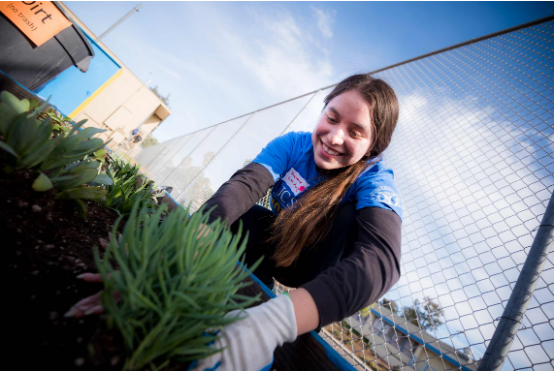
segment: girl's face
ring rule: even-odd
[[[371,106],[355,89],[341,94],[330,101],[322,113],[312,134],[312,139],[315,162],[318,167],[329,170],[341,168],[355,164],[365,156],[369,156],[373,135],[371,121]]]

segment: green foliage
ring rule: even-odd
[[[95,187],[88,187],[78,187],[67,190],[60,192],[56,195],[56,199],[84,199],[96,201],[103,201],[106,194],[103,189]]]
[[[360,337],[361,336],[360,332],[359,332],[355,329],[350,326],[344,319],[342,322],[342,326],[347,329],[350,330],[351,330],[351,332]]]
[[[170,95],[168,93],[168,96],[164,97],[158,90],[158,86],[154,86],[156,87],[150,87],[151,91],[167,106],[169,107],[169,99]]]
[[[116,211],[121,215],[129,214],[133,206],[138,200],[147,206],[147,213],[151,213],[160,208],[166,210],[166,206],[159,206],[156,201],[156,197],[165,191],[156,187],[155,183],[139,173],[139,165],[134,166],[125,160],[119,157],[113,157],[106,170],[107,174],[112,180],[112,184],[106,186],[108,193],[106,197],[106,206]]]
[[[367,338],[363,336],[363,341],[367,346],[372,347],[373,343],[372,345],[372,342],[369,341],[368,338]]]
[[[113,228],[110,242],[101,261],[97,246],[94,251],[96,265],[103,278],[105,289],[102,295],[102,303],[107,312],[107,325],[117,327],[122,336],[129,355],[124,369],[135,370],[147,366],[152,369],[162,368],[171,360],[186,362],[202,358],[219,351],[206,345],[218,337],[204,332],[209,329],[214,331],[227,324],[237,321],[238,317],[223,317],[229,311],[246,307],[258,300],[236,294],[238,289],[249,284],[241,283],[250,274],[236,265],[246,248],[246,238],[240,243],[240,233],[234,237],[223,222],[218,221],[208,224],[208,214],[196,213],[191,217],[181,208],[172,213],[160,224],[161,210],[156,211],[151,217],[147,217],[148,207],[135,203],[121,236],[116,238],[120,217]],[[197,239],[200,223],[207,224],[213,232],[207,236]],[[114,296],[116,292],[121,295],[119,303]],[[260,261],[250,268],[255,269]]]
[[[145,140],[141,143],[141,146],[144,148],[149,147],[155,145],[159,143],[157,139],[151,135],[148,135]]]
[[[53,186],[52,182],[44,173],[40,172],[39,171],[39,175],[35,180],[32,186],[33,189],[40,192],[49,190],[53,188]]]
[[[428,297],[425,297],[423,301],[415,299],[412,306],[408,306],[400,308],[396,302],[384,298],[378,303],[382,306],[391,311],[398,316],[403,317],[408,321],[424,330],[431,330],[436,329],[439,325],[443,324],[444,312],[440,305]]]
[[[19,169],[31,168],[37,165],[49,155],[56,143],[50,139],[52,131],[49,121],[42,123],[35,118],[36,112],[29,112],[30,102],[25,99],[20,101],[10,93],[3,91],[0,95],[0,133],[2,134],[4,141],[0,141],[0,145],[7,153],[11,155],[8,159],[12,168]]]
[[[62,192],[94,182],[111,184],[111,179],[99,173],[100,163],[92,159],[90,155],[107,145],[100,139],[90,137],[105,130],[93,128],[80,129],[86,121],[82,121],[78,123],[64,135],[55,135],[52,122],[63,122],[71,119],[59,116],[51,109],[44,113],[47,103],[40,105],[37,101],[19,100],[9,92],[3,91],[0,95],[0,134],[4,140],[0,142],[0,147],[7,153],[4,170],[9,172],[14,170],[35,169],[38,175],[33,184],[33,189],[37,191],[46,191],[52,189]],[[88,199],[90,195],[94,195],[94,200],[103,200],[107,192],[99,187],[92,187],[86,192],[78,192],[58,193],[57,198]],[[84,203],[78,203],[80,208],[86,210]]]
[[[71,130],[73,126],[72,122],[73,120],[69,117],[63,115],[59,113],[52,108],[50,108],[46,111],[41,113],[36,118],[44,121],[48,116],[53,124],[53,132],[54,136],[62,135],[66,137]],[[30,105],[33,106],[33,104]]]
[[[93,153],[93,159],[97,161],[103,166],[105,166],[106,162],[107,153],[105,149],[103,148],[98,150]]]
[[[423,301],[416,299],[412,307],[405,307],[403,310],[403,314],[408,321],[424,330],[431,330],[435,329],[440,325],[444,323],[443,318],[444,312],[440,305],[432,301],[429,297],[425,297]]]
[[[386,298],[383,298],[379,303],[379,304],[395,314],[399,315],[399,311],[397,303]]]

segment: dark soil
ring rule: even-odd
[[[39,370],[59,369],[66,370],[99,368],[90,364],[88,356],[88,342],[97,329],[100,317],[90,316],[80,320],[62,317],[77,300],[100,291],[103,285],[86,283],[76,278],[78,274],[95,271],[92,246],[99,245],[99,238],[107,239],[117,217],[116,213],[100,206],[93,202],[88,202],[88,220],[84,221],[77,213],[72,201],[54,200],[54,192],[38,193],[30,188],[36,175],[27,170],[10,174],[0,173],[0,222],[2,229],[0,236],[1,267],[3,288],[2,295],[5,324],[1,330],[6,341],[4,352],[5,357],[4,368]]]
[[[121,370],[125,357],[120,336],[114,330],[108,331],[99,316],[91,315],[82,319],[64,318],[64,314],[78,301],[101,290],[103,284],[93,284],[77,279],[77,275],[86,272],[96,272],[93,256],[93,245],[100,246],[99,238],[107,239],[118,214],[93,202],[87,202],[88,215],[87,222],[78,215],[72,201],[54,200],[54,192],[38,193],[30,188],[36,175],[30,170],[7,174],[0,171],[0,252],[3,289],[2,298],[4,321],[2,334],[5,341],[3,370]],[[275,350],[273,370],[337,370],[336,366],[328,359],[322,346],[311,335],[305,335]],[[241,294],[253,296],[261,292],[261,288],[248,278],[252,285],[240,290]],[[182,369],[186,366],[171,364],[168,369]],[[263,293],[262,302],[270,298]]]

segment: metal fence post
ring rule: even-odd
[[[537,281],[542,271],[543,265],[553,243],[554,229],[554,199],[553,192],[541,223],[521,272],[518,278],[502,316],[479,367],[479,371],[496,370],[501,370],[504,361],[509,352],[512,343],[516,335],[536,286]]]

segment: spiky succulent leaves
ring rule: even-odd
[[[55,182],[55,187],[61,190],[66,189],[84,184],[88,184],[92,186],[108,185],[112,185],[112,179],[107,175],[103,173],[98,174],[98,170],[100,167],[100,163],[95,160],[90,160],[93,158],[88,158],[88,159],[68,165],[61,171],[59,176],[50,179]]]
[[[95,152],[94,151],[94,156],[97,160],[101,161],[105,161],[106,151],[105,149],[101,149]]]
[[[88,210],[86,205],[82,200],[78,199],[73,199],[74,204],[79,215],[86,221],[87,219],[87,210]]]
[[[124,369],[134,370],[145,367],[156,368],[167,364],[168,360],[184,362],[202,358],[219,351],[209,347],[208,343],[218,337],[202,334],[208,329],[215,330],[239,319],[223,317],[229,311],[246,307],[257,301],[259,297],[249,298],[236,294],[238,289],[247,285],[241,282],[250,274],[236,264],[244,252],[246,241],[231,234],[225,223],[218,221],[208,225],[208,214],[197,213],[191,217],[181,208],[172,213],[160,223],[161,210],[156,211],[149,219],[145,214],[147,207],[136,202],[132,209],[119,241],[116,238],[121,216],[113,227],[111,240],[101,261],[98,248],[94,249],[95,262],[103,278],[105,289],[102,295],[102,301],[108,324],[113,324],[120,332],[129,353]],[[200,223],[207,224],[213,232],[207,236],[197,239]],[[114,297],[114,291],[119,292],[121,300],[117,303]]]
[[[98,175],[99,162],[79,162],[88,155],[102,148],[106,144],[100,139],[95,139],[90,137],[105,130],[94,128],[86,128],[77,132],[86,121],[80,121],[70,132],[71,136],[64,138],[51,138],[53,130],[51,120],[60,120],[51,109],[46,114],[46,119],[42,121],[35,118],[41,111],[47,107],[47,102],[30,112],[30,104],[28,100],[19,100],[13,95],[5,91],[0,94],[0,113],[2,117],[1,128],[6,142],[0,142],[0,147],[14,157],[7,160],[11,169],[30,169],[40,164],[41,171],[46,171],[54,185],[59,191],[82,185],[89,182],[106,183],[111,181],[104,175]],[[45,191],[49,186],[42,172],[33,185],[35,189]]]
[[[76,124],[67,136],[62,138],[60,143],[43,163],[41,166],[41,170],[50,170],[59,168],[71,163],[82,160],[86,156],[102,148],[106,145],[101,138],[89,138],[95,134],[106,131],[95,128],[86,128],[80,131],[77,130],[86,123],[86,119]]]
[[[152,188],[153,182],[147,181],[145,177],[139,174],[139,166],[133,166],[129,163],[114,159],[106,169],[108,176],[112,178],[113,182],[111,185],[107,185],[108,194],[106,198],[106,206],[124,215],[129,213],[136,202],[142,202],[146,203],[148,214],[161,207],[156,202],[155,198],[152,194]],[[167,211],[167,206],[162,210]]]
[[[102,173],[100,174],[98,174],[90,183],[89,181],[89,185],[95,186],[104,185],[112,185],[113,183],[112,179],[106,174]]]
[[[42,107],[42,101],[36,98],[31,98],[30,101],[30,110],[37,110],[41,105]]]
[[[6,91],[2,91],[0,94],[0,130],[5,137],[7,136],[11,126],[18,116],[23,118],[30,109],[30,102],[26,99],[20,100],[12,94]]]
[[[52,178],[55,187],[59,190],[64,190],[79,186],[86,184],[94,179],[98,174],[99,163],[95,161],[83,161],[78,163],[79,165],[75,167],[69,168],[69,171],[62,171],[59,177]]]
[[[48,119],[41,123],[40,122],[38,129],[32,142],[22,156],[17,167],[19,169],[27,169],[35,167],[46,159],[60,141],[60,139],[51,139],[52,131],[52,126],[49,119]]]
[[[24,115],[16,117],[15,122],[11,126],[6,137],[6,143],[10,145],[19,155],[23,155],[28,152],[28,150],[35,137],[38,127],[38,121],[33,118],[28,118]]]
[[[116,178],[116,177],[111,170],[109,166],[106,169],[106,173],[112,180],[112,184],[107,186],[108,193],[106,197],[106,205],[109,206],[113,206],[114,202],[114,200],[118,195],[121,191],[119,184],[121,180],[121,178]]]
[[[50,139],[52,131],[52,127],[48,119],[42,122],[25,115],[19,115],[10,126],[8,134],[5,136],[6,141],[1,147],[15,157],[8,161],[17,169],[28,169],[37,165],[47,157],[54,148],[58,141],[54,139]]]
[[[6,136],[13,121],[18,116],[17,112],[11,107],[4,102],[0,102],[0,132],[5,136]]]
[[[15,111],[17,115],[27,112],[30,108],[30,102],[26,99],[20,100],[15,96],[11,93],[3,90],[0,94],[0,100]]]
[[[53,185],[51,181],[44,173],[40,172],[38,177],[37,177],[33,183],[32,188],[36,191],[40,192],[47,191],[53,188]]]
[[[7,152],[13,156],[14,156],[17,160],[18,156],[14,149],[12,149],[9,145],[2,141],[0,141],[0,148]]]
[[[19,100],[12,94],[6,91],[2,91],[0,94],[0,132],[6,137],[12,124],[18,116],[36,117],[39,111],[47,107],[48,102],[38,106],[34,101],[31,105],[27,99]]]
[[[100,187],[90,187],[84,186],[82,187],[78,187],[63,191],[56,194],[56,199],[83,199],[97,201],[105,201],[105,197],[107,192],[106,190]]]
[[[54,121],[54,123],[58,124],[58,125],[63,123],[63,118],[61,115],[59,116],[52,110],[54,109],[50,109],[48,113],[47,111],[47,115]]]

